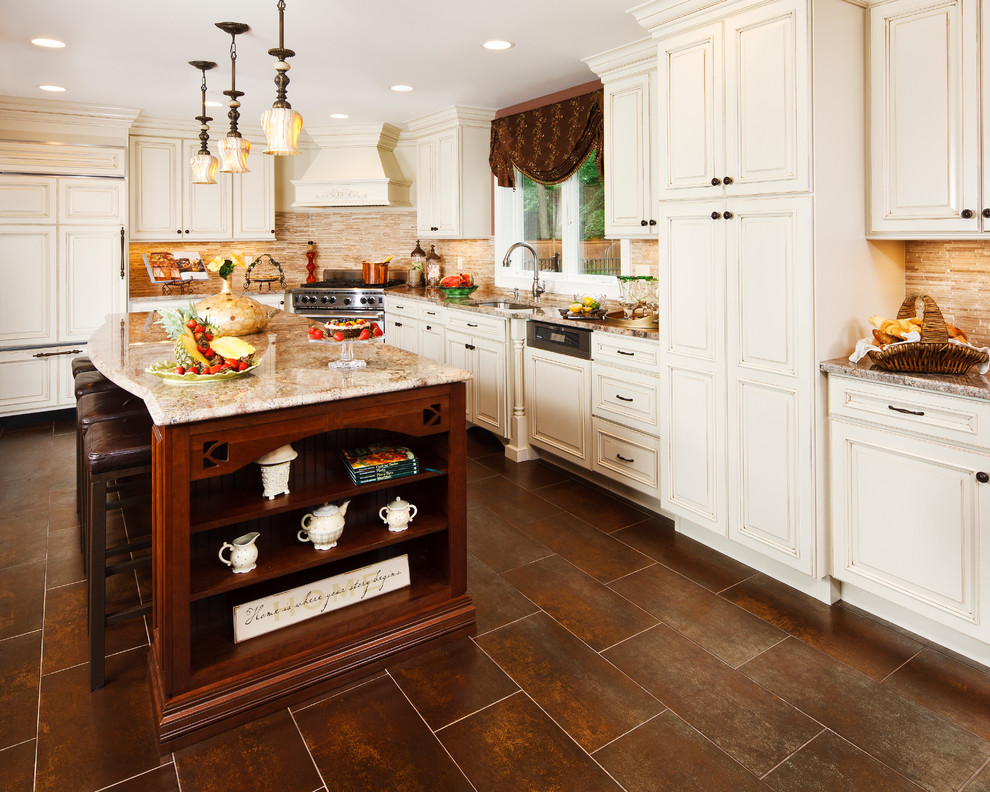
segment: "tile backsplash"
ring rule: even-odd
[[[910,241],[905,243],[905,294],[925,293],[933,298],[947,321],[961,328],[976,346],[990,346],[990,303],[985,302],[990,294],[990,241]],[[898,306],[891,306],[890,315],[895,314]]]

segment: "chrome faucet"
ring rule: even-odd
[[[510,257],[512,252],[517,248],[521,247],[527,249],[532,253],[534,261],[534,277],[531,292],[534,299],[539,305],[541,296],[546,291],[545,284],[539,281],[539,260],[537,252],[533,246],[525,242],[514,242],[507,250],[502,263],[503,267],[510,267]]]

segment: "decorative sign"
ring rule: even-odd
[[[408,555],[403,555],[371,565],[237,606],[233,610],[234,638],[236,643],[274,631],[306,620],[410,585]]]

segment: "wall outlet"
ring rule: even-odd
[[[462,271],[463,267],[463,263],[462,256],[457,256],[456,259],[456,267],[457,271]]]

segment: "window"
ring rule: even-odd
[[[595,290],[609,292],[617,283],[614,276],[621,273],[620,243],[604,238],[604,184],[600,178],[592,153],[569,179],[557,185],[541,185],[516,170],[516,189],[496,188],[496,261],[500,263],[512,242],[524,241],[536,249],[541,279],[547,283],[548,290],[560,293]],[[533,255],[523,247],[512,252],[509,268],[496,267],[496,285],[513,287],[531,284],[533,279]]]

